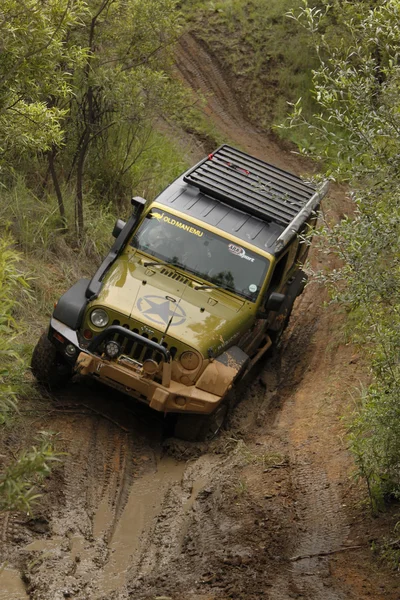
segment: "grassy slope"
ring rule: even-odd
[[[300,4],[300,0],[229,0],[212,2],[208,0],[189,0],[184,4],[192,33],[206,44],[231,78],[239,95],[242,106],[246,108],[249,119],[261,127],[268,130],[272,125],[282,123],[288,112],[288,102],[295,102],[301,95],[304,106],[304,115],[312,115],[314,105],[310,92],[311,82],[311,72],[316,63],[315,55],[309,46],[308,34],[299,28],[295,22],[287,16],[288,11],[295,8]],[[290,134],[292,141],[304,143],[305,130]]]

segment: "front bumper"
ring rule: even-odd
[[[144,373],[140,363],[122,354],[117,360],[108,359],[103,353],[100,357],[94,353],[106,336],[106,331],[98,336],[85,349],[80,346],[76,332],[52,317],[49,332],[49,337],[53,343],[61,344],[59,338],[53,336],[55,332],[62,336],[68,344],[73,344],[77,349],[77,357],[73,364],[75,372],[84,375],[90,376],[148,405],[155,410],[164,412],[209,414],[213,412],[221,401],[222,397],[200,389],[193,385],[186,386],[171,379],[171,356],[163,347],[140,336],[141,342],[160,355],[162,359],[162,382],[160,383]],[[130,337],[139,335],[125,330],[121,332],[117,332]]]

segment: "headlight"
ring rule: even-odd
[[[199,356],[195,353],[190,351],[186,351],[180,356],[180,360],[181,364],[185,369],[190,370],[194,370],[199,366],[200,360]]]
[[[93,325],[100,328],[105,327],[108,323],[109,322],[109,318],[105,310],[101,309],[94,309],[90,315],[90,319]]]

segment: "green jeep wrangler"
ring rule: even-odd
[[[213,437],[221,427],[226,416],[231,389],[267,351],[285,328],[295,299],[303,290],[306,278],[301,268],[309,247],[298,236],[315,225],[319,203],[328,190],[326,182],[319,189],[297,177],[225,144],[171,184],[151,203],[139,197],[131,199],[135,210],[127,223],[117,219],[113,233],[116,241],[92,279],[81,279],[61,297],[53,312],[48,332],[39,339],[32,356],[32,371],[39,382],[50,388],[58,387],[76,373],[90,376],[164,413],[176,413],[175,436],[198,441]]]

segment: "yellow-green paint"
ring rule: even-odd
[[[256,302],[252,302],[224,289],[215,289],[195,290],[196,286],[209,284],[204,280],[179,268],[164,266],[145,267],[145,263],[156,259],[128,245],[122,255],[116,260],[105,277],[100,294],[87,308],[82,330],[90,328],[97,335],[101,330],[92,325],[89,317],[92,310],[97,307],[103,307],[110,316],[109,325],[118,320],[120,325],[128,325],[131,330],[137,329],[140,334],[147,333],[150,338],[164,339],[170,349],[173,346],[177,348],[177,359],[183,351],[191,348],[199,351],[206,358],[211,349],[214,355],[220,354],[226,348],[239,341],[243,334],[253,325],[276,260],[272,255],[197,219],[190,218],[195,232],[198,227],[205,229],[253,251],[270,260],[270,267]],[[138,228],[150,209],[160,209],[160,218],[164,207],[152,202],[143,215]],[[188,217],[169,207],[168,212],[187,221]],[[181,275],[179,280],[160,271]],[[168,326],[168,334],[164,335]]]

